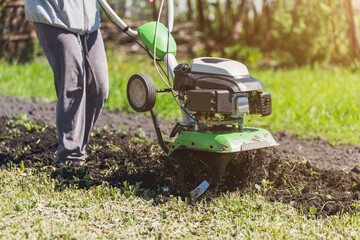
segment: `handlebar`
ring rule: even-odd
[[[174,7],[173,0],[167,0],[167,4],[168,16],[168,28],[169,32],[172,32],[174,20]]]
[[[136,37],[139,35],[138,31],[136,31],[128,27],[124,21],[117,15],[105,0],[98,0],[99,4],[103,7],[104,10],[108,15],[114,22],[117,26],[119,26],[122,30],[126,32],[130,35],[134,37]]]
[[[119,27],[125,32],[134,37],[138,37],[139,34],[138,31],[131,29],[114,11],[105,0],[98,0],[99,4],[103,7],[104,10],[114,23]],[[168,26],[169,32],[172,32],[174,20],[174,7],[173,0],[167,0],[168,19]]]

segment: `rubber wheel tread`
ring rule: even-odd
[[[154,106],[156,102],[156,87],[154,82],[151,76],[147,74],[143,73],[138,73],[140,74],[135,74],[131,76],[128,82],[127,89],[127,95],[128,101],[131,107],[137,112],[145,112],[151,110]],[[141,81],[145,88],[146,92],[145,101],[144,105],[139,107],[135,105],[132,101],[130,97],[130,89],[131,83],[136,79],[137,79]]]

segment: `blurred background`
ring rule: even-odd
[[[358,67],[360,55],[359,21],[360,17],[360,0],[325,0],[321,1],[307,0],[175,0],[176,8],[175,30],[174,34],[179,46],[180,53],[192,56],[203,55],[220,56],[239,60],[251,65],[263,67],[290,67],[308,65],[336,65]],[[21,1],[0,0],[1,57],[16,58],[22,61],[31,59],[37,48],[30,45],[37,43],[19,43],[36,37],[31,31],[31,26],[26,27],[27,23],[24,17]],[[157,0],[150,4],[145,0],[110,0],[109,2],[117,12],[123,18],[133,27],[137,27],[147,21],[156,19],[161,1]],[[104,15],[102,27],[106,41],[124,44],[131,43],[130,39],[116,30]],[[125,49],[136,52],[136,46],[130,48],[126,45]],[[25,34],[30,34],[27,40]]]

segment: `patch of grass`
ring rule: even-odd
[[[147,196],[137,195],[133,191],[142,192],[135,186],[128,186],[121,189],[110,187],[105,184],[86,190],[80,190],[75,187],[70,187],[58,189],[58,181],[49,177],[46,173],[38,173],[31,169],[11,168],[0,172],[0,179],[2,183],[0,187],[0,216],[2,220],[0,224],[0,237],[8,239],[37,238],[93,239],[104,238],[192,238],[196,237],[207,238],[293,238],[291,239],[314,238],[338,239],[343,238],[356,238],[358,234],[357,230],[360,226],[360,219],[357,213],[352,217],[346,214],[322,220],[316,220],[297,213],[291,206],[276,202],[272,203],[267,201],[255,192],[242,196],[235,192],[226,194],[211,202],[201,201],[189,205],[187,201],[174,198],[163,204],[155,205],[152,200],[145,200]]]
[[[53,75],[51,69],[48,64],[46,60],[42,58],[35,61],[31,63],[22,64],[10,63],[0,60],[0,95],[10,95],[17,96],[23,98],[30,98],[34,97],[42,101],[46,101],[47,102],[56,100],[56,95],[53,80]]]
[[[253,120],[256,125],[269,127],[273,131],[283,130],[285,129],[293,133],[299,133],[301,137],[309,138],[319,136],[334,142],[343,143],[360,144],[359,134],[360,130],[360,97],[359,99],[360,86],[358,83],[360,79],[358,72],[351,72],[346,69],[323,70],[319,69],[301,68],[302,69],[280,70],[255,70],[252,74],[264,82],[267,91],[271,92],[273,100],[273,110],[272,115],[261,119],[257,118]]]
[[[320,136],[335,143],[341,143],[360,144],[358,134],[360,130],[360,99],[357,95],[360,91],[360,78],[358,72],[351,72],[346,69],[334,69],[330,70],[312,69],[306,67],[298,69],[267,70],[250,69],[250,73],[265,83],[266,91],[271,92],[273,103],[273,115],[263,118],[253,116],[245,118],[246,125],[253,126],[266,127],[273,131],[287,130],[293,133],[299,133],[300,137],[309,138]],[[14,95],[24,98],[35,97],[45,101],[52,101],[56,100],[52,73],[45,59],[40,59],[30,64],[19,65],[0,62],[0,94]],[[115,108],[132,111],[128,103],[126,95],[126,88],[127,82],[131,75],[142,72],[150,74],[153,78],[158,89],[166,87],[157,75],[152,62],[146,55],[127,55],[108,52],[108,64],[110,80],[110,95],[106,104],[106,108]],[[180,118],[180,112],[171,95],[166,93],[157,95],[156,109],[159,115],[168,119]]]

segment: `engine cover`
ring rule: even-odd
[[[200,88],[201,89],[220,89],[227,90],[233,93],[250,92],[264,89],[265,87],[261,81],[250,75],[245,65],[239,62],[221,58],[203,57],[205,58],[198,58],[193,60],[190,66],[186,64],[179,64],[174,70],[175,75],[174,84],[174,90],[178,91],[182,91]]]
[[[243,64],[239,62],[232,60],[221,58],[207,57],[203,57],[201,58],[197,58],[192,60],[190,67],[192,72],[195,73],[211,74],[216,75],[230,76],[235,77],[248,76],[249,74],[247,67]]]

